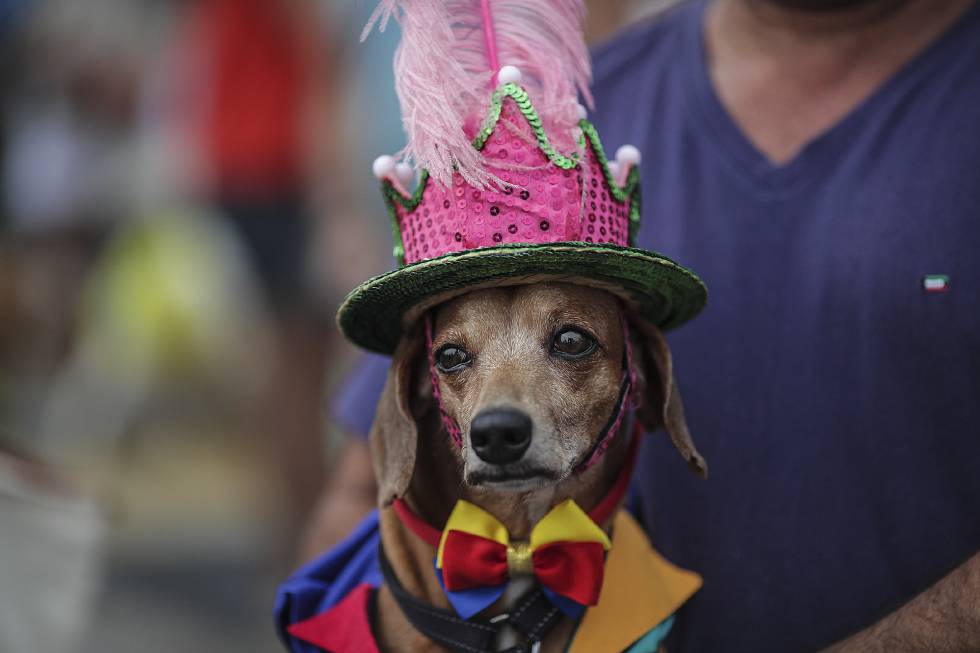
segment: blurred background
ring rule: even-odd
[[[304,527],[331,473],[332,456],[345,436],[331,423],[328,398],[359,358],[332,326],[337,303],[355,284],[390,267],[390,230],[369,164],[375,156],[400,150],[403,140],[390,67],[398,27],[357,42],[374,0],[0,0],[0,653],[269,651],[278,650],[270,620],[275,584],[299,563]],[[590,0],[589,40],[595,42],[671,3],[662,1]]]

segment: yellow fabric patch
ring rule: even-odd
[[[615,518],[613,525],[613,546],[607,558],[604,581],[598,604],[587,610],[567,653],[620,653],[675,612],[702,586],[703,582],[699,574],[676,567],[661,556],[652,548],[644,532],[629,514],[621,510]]]
[[[532,550],[544,545],[556,542],[600,542],[607,551],[611,545],[610,540],[603,530],[591,520],[585,512],[572,500],[568,499],[551,509],[545,516],[533,529],[530,536],[530,544]]]
[[[505,527],[492,515],[476,505],[463,500],[458,500],[446,524],[441,537],[437,553],[437,567],[442,568],[442,558],[445,541],[449,531],[456,530],[480,536],[490,540],[498,542],[505,546],[509,543],[509,537]]]

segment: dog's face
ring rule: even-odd
[[[623,376],[623,310],[614,296],[600,289],[563,283],[538,283],[472,291],[432,308],[434,374],[445,410],[460,428],[463,443],[459,451],[441,431],[430,381],[430,365],[420,322],[404,336],[396,349],[372,430],[371,443],[382,506],[405,494],[415,475],[417,459],[424,459],[429,467],[422,481],[436,477],[459,478],[471,488],[483,491],[532,491],[563,482],[592,450],[617,407]],[[630,322],[634,355],[636,417],[648,431],[663,426],[680,453],[695,471],[704,477],[708,468],[690,438],[673,375],[670,352],[659,329],[641,320]],[[461,468],[447,475],[437,470],[452,459]]]
[[[562,283],[549,283],[472,291],[439,307],[434,320],[432,349],[444,407],[459,426],[463,437],[463,479],[467,484],[492,489],[527,491],[563,480],[586,458],[617,406],[623,371],[623,332],[619,305],[613,296],[601,290]]]

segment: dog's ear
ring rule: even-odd
[[[695,473],[706,479],[708,472],[707,463],[695,447],[686,422],[682,400],[673,375],[671,353],[666,341],[658,328],[640,320],[631,320],[631,326],[639,345],[639,356],[635,356],[638,376],[638,403],[637,414],[645,429],[651,431],[663,426],[675,447]]]
[[[423,359],[424,351],[421,329],[417,328],[411,333],[403,336],[393,356],[384,388],[378,404],[370,438],[373,465],[379,488],[379,499],[382,505],[387,505],[406,492],[412,479],[417,457],[418,435],[417,421],[426,410],[431,394],[431,385]]]

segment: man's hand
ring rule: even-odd
[[[822,653],[975,653],[980,651],[980,554],[977,554],[904,606],[867,629],[827,649]]]

